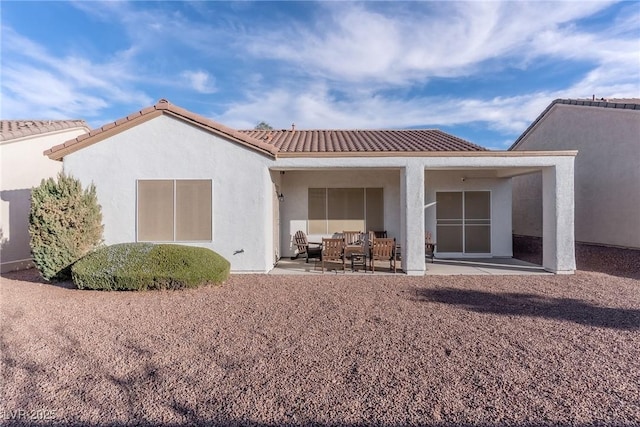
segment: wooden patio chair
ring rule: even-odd
[[[352,253],[364,254],[365,246],[365,237],[363,233],[359,231],[343,231],[342,235],[344,239],[345,249],[345,258],[350,258]]]
[[[432,242],[432,236],[430,232],[426,232],[425,235],[425,260],[430,257],[432,264],[433,262],[435,253],[435,249],[436,245],[435,242]]]
[[[391,271],[392,269],[395,274],[397,270],[396,265],[396,243],[394,238],[374,238],[371,246],[370,261],[370,268],[373,274],[375,271],[375,261],[389,261]]]
[[[370,231],[366,234],[365,251],[369,257],[370,256],[373,243],[373,242],[377,236],[376,237],[375,231]]]
[[[294,234],[293,241],[297,248],[297,254],[291,259],[296,259],[300,255],[304,254],[306,257],[306,263],[308,263],[310,259],[320,259],[322,254],[322,244],[314,242],[308,242],[307,236],[303,231],[299,230]]]
[[[337,261],[342,263],[343,274],[345,271],[344,238],[322,238],[322,255],[321,257],[322,271],[324,274],[325,262],[333,262]]]

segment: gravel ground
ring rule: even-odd
[[[0,393],[0,422],[6,425],[145,425],[362,426],[366,425],[485,426],[640,426],[640,251],[609,251],[600,247],[592,264],[582,257],[578,265],[601,265],[600,271],[580,271],[574,276],[467,276],[431,277],[330,275],[298,276],[234,275],[222,286],[179,291],[124,293],[74,290],[69,284],[53,285],[40,282],[34,270],[6,275],[0,281],[2,385]]]

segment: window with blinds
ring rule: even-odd
[[[212,241],[212,180],[137,180],[137,240],[146,242],[179,241]]]
[[[384,230],[384,213],[383,188],[308,188],[308,234],[327,234],[340,233],[345,230]]]

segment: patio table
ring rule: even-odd
[[[363,251],[359,251],[361,252],[352,252],[351,255],[351,268],[352,272],[353,272],[357,271],[358,267],[362,267],[362,268],[366,273],[366,261],[367,257],[365,252]]]

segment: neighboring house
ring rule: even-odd
[[[236,131],[160,99],[158,103],[44,152],[53,160],[64,160],[64,170],[87,184],[94,182],[102,208],[106,244],[135,241],[180,242],[210,248],[230,260],[233,272],[268,272],[280,256],[293,255],[292,237],[298,229],[307,232],[311,241],[345,230],[384,230],[402,246],[402,269],[409,275],[423,275],[425,270],[424,232],[431,231],[440,257],[511,257],[511,176],[540,169],[545,176],[544,195],[545,229],[550,237],[544,241],[543,267],[552,272],[570,273],[575,270],[573,223],[573,168],[575,152],[493,152],[437,130],[322,130]]]
[[[575,164],[575,237],[578,242],[634,248],[640,248],[640,99],[582,100],[558,99],[551,103],[510,148],[511,152],[539,150],[579,150]],[[514,178],[513,231],[515,236],[542,237],[541,203],[542,183],[540,173]]]
[[[89,131],[87,124],[82,120],[0,120],[0,148],[1,170],[0,193],[1,202],[0,221],[0,248],[1,273],[32,266],[28,229],[28,221],[30,206],[31,188],[40,185],[42,179],[56,176],[62,169],[60,163],[42,156],[43,150]]]

